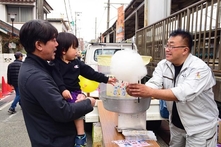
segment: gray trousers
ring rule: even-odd
[[[170,126],[170,132],[171,134],[169,146],[172,147],[216,147],[217,145],[217,125],[215,125],[212,129],[196,134],[190,136],[186,134],[186,131],[178,128],[171,123]]]

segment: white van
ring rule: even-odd
[[[97,71],[98,71],[98,67],[97,56],[100,55],[112,55],[119,50],[129,49],[136,50],[137,52],[137,48],[135,44],[133,43],[95,43],[93,44],[89,44],[87,48],[86,47],[85,60],[85,64],[89,65],[90,66]],[[147,125],[152,129],[159,127],[160,123],[161,125],[161,120],[163,120],[165,119],[161,117],[160,112],[159,100],[151,100],[151,103],[149,108],[147,111],[146,115]],[[98,122],[99,121],[97,107],[95,107],[93,111],[89,113],[85,116],[85,122],[88,123]],[[95,97],[99,99],[99,95],[98,91],[95,91],[91,93],[90,94],[91,97]],[[141,80],[144,81],[146,80]]]
[[[136,50],[137,52],[137,48],[135,44],[129,43],[92,43],[94,44],[89,44],[86,49],[85,58],[85,64],[87,64],[89,65],[97,71],[98,69],[97,56],[100,55],[112,55],[119,50],[130,49]]]

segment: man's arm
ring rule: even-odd
[[[126,89],[128,94],[135,97],[150,98],[154,98],[158,99],[159,98],[163,100],[172,101],[177,101],[177,99],[171,90],[172,89],[154,89],[150,87],[143,84],[129,84]]]
[[[54,79],[45,76],[34,74],[36,75],[32,75],[27,82],[25,87],[34,97],[45,111],[46,112],[55,120],[61,122],[65,122],[72,121],[84,115],[93,110],[94,103],[91,102],[91,99],[87,99],[83,101],[76,103],[69,103],[65,100],[64,100],[59,91],[56,84],[53,80]]]

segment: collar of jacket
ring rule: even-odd
[[[21,60],[16,59],[16,60],[13,61],[20,62],[24,62]]]
[[[192,61],[192,59],[190,59],[194,56],[190,53],[184,62],[182,67],[181,71],[189,67],[189,66]],[[171,61],[166,60],[166,64],[167,64],[169,68],[174,69],[173,67],[175,66],[170,62]]]
[[[44,60],[41,58],[33,54],[29,53],[28,53],[26,58],[25,61],[31,62],[33,64],[41,68],[45,71],[49,73],[50,73],[50,72],[52,69],[53,64],[49,64],[46,60]]]

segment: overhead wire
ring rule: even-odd
[[[70,0],[68,0],[70,13],[71,17],[71,22],[73,22],[74,21],[72,11],[71,7]],[[72,26],[71,29],[73,32]],[[76,23],[75,21],[74,24]]]
[[[113,17],[108,21],[112,21],[112,20],[117,18],[119,16],[117,15]],[[104,10],[103,16],[102,14],[102,18],[99,24],[98,29],[100,25],[104,15],[105,11]],[[110,6],[116,9],[119,9],[117,7],[113,6],[113,4],[110,4]],[[124,6],[126,5],[127,6],[129,4],[122,4],[124,3],[120,4]],[[105,7],[105,10],[106,10],[107,7]]]
[[[101,19],[98,25],[98,28],[100,28],[101,23],[103,19],[103,17],[106,12],[105,13],[106,9],[106,6],[105,8],[102,15]]]
[[[69,18],[67,9],[66,0],[64,0],[65,9],[67,18],[68,20],[68,24],[72,31],[72,27],[71,27]]]

